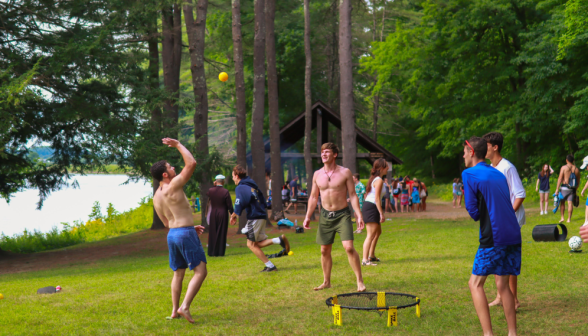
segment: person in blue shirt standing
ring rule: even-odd
[[[242,211],[246,209],[247,215],[247,223],[243,231],[247,236],[247,247],[266,265],[262,272],[268,272],[277,271],[277,267],[268,259],[261,249],[274,244],[278,244],[282,246],[286,254],[290,251],[290,246],[288,241],[284,234],[277,238],[269,239],[265,232],[267,218],[265,197],[259,189],[255,181],[247,176],[246,170],[242,166],[238,165],[233,168],[232,177],[237,186],[235,190],[236,194],[236,198],[234,208],[234,212],[231,217],[231,225],[235,225],[237,221],[237,217],[241,215]]]
[[[488,275],[495,274],[496,278],[497,289],[501,296],[510,336],[516,335],[516,314],[514,297],[509,287],[509,279],[510,275],[519,276],[521,266],[521,236],[518,221],[513,207],[510,200],[510,193],[506,178],[502,173],[485,162],[487,147],[486,140],[479,137],[472,137],[464,143],[464,158],[466,169],[462,173],[466,209],[474,221],[480,221],[480,244],[476,254],[471,277],[468,284],[472,295],[473,302],[483,330],[484,335],[492,335],[492,327],[488,303],[484,288],[484,284]]]

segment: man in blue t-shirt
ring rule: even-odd
[[[479,137],[472,137],[464,143],[464,159],[467,169],[462,172],[465,205],[468,212],[474,221],[480,221],[480,243],[473,266],[472,274],[468,283],[484,335],[492,335],[492,328],[487,298],[484,289],[484,284],[488,275],[495,273],[497,288],[501,296],[510,335],[516,335],[516,314],[514,297],[509,287],[509,277],[512,275],[519,276],[521,264],[521,236],[519,226],[515,212],[510,200],[510,193],[506,178],[502,173],[485,162],[487,147],[486,141]]]
[[[267,216],[266,210],[267,206],[265,198],[254,180],[247,176],[246,170],[242,166],[238,165],[233,168],[232,177],[237,186],[235,190],[236,194],[236,198],[234,206],[234,212],[231,217],[231,225],[235,225],[237,221],[237,217],[241,215],[242,211],[246,209],[247,215],[247,223],[242,232],[247,234],[247,247],[266,265],[262,272],[268,272],[277,271],[276,267],[266,256],[261,249],[274,244],[278,244],[283,247],[283,251],[286,255],[290,250],[290,246],[285,234],[273,239],[269,239],[265,232]]]

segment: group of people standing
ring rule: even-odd
[[[427,187],[425,183],[416,178],[411,180],[409,176],[388,179],[387,175],[381,176],[382,190],[378,199],[380,199],[385,212],[396,213],[426,211],[426,202],[428,195]],[[360,206],[363,209],[364,200],[367,199],[369,191],[361,181],[359,174],[353,174],[353,180],[355,187],[355,191],[359,198]],[[371,182],[367,182],[369,187]],[[357,234],[362,231],[356,231]]]

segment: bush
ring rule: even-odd
[[[110,203],[107,209],[107,216],[102,216],[100,209],[100,204],[96,201],[93,207],[89,219],[86,223],[79,221],[74,222],[73,224],[63,223],[64,227],[61,231],[54,227],[51,231],[44,233],[35,230],[32,233],[26,230],[22,234],[11,237],[0,235],[0,247],[2,250],[20,253],[30,253],[61,248],[85,242],[89,242],[101,240],[147,229],[151,226],[153,213],[153,203],[151,198],[146,197],[141,200],[138,208],[133,209],[123,213],[118,213]]]

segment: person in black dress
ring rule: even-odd
[[[226,247],[227,233],[229,221],[229,214],[233,214],[233,203],[228,190],[223,187],[225,178],[223,175],[217,175],[215,178],[214,186],[208,190],[207,194],[209,199],[209,203],[207,211],[207,218],[209,225],[208,248],[208,256],[224,256]]]

